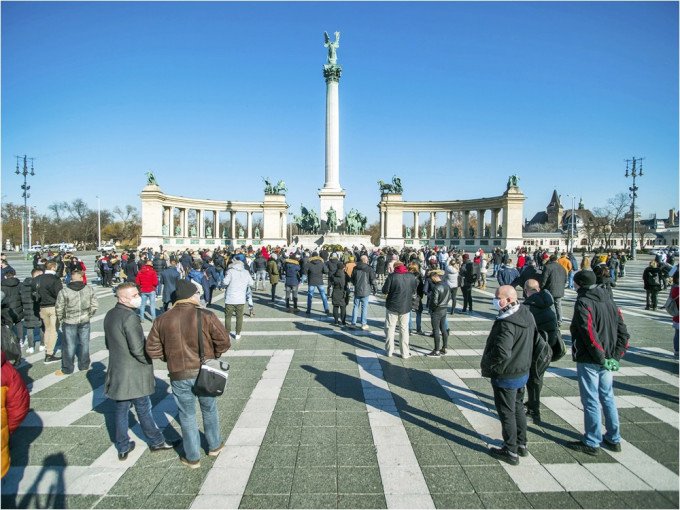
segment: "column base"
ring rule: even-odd
[[[325,221],[326,219],[326,213],[332,206],[336,213],[336,217],[339,224],[344,218],[344,199],[347,193],[342,189],[331,189],[323,188],[318,190],[318,194],[320,199],[320,212],[319,219]]]

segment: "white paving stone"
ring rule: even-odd
[[[421,495],[385,494],[387,509],[432,509],[436,507],[430,495]]]
[[[193,509],[205,509],[214,508],[235,509],[239,508],[242,497],[241,495],[229,495],[199,494],[194,500],[191,507]]]
[[[214,467],[223,468],[231,468],[237,466],[248,465],[252,465],[255,461],[260,449],[258,446],[225,446],[218,456],[214,464]]]
[[[644,491],[653,489],[621,464],[617,463],[588,463],[582,465],[612,491]]]
[[[206,494],[242,496],[244,492],[251,474],[252,468],[246,465],[241,468],[236,467],[226,468],[213,466],[208,473],[200,490],[200,494]]]
[[[568,492],[583,491],[606,491],[607,487],[590,473],[586,468],[579,464],[572,463],[566,464],[546,464],[545,468]]]
[[[537,463],[533,464],[528,464],[525,458],[520,458],[520,466],[512,466],[505,463],[501,463],[502,466],[522,493],[550,492],[560,492],[565,490],[547,470],[545,467]]]

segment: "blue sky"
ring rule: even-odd
[[[637,204],[644,217],[655,212],[664,217],[678,202],[678,2],[434,2],[327,2],[147,2],[1,2],[2,200],[20,202],[22,177],[15,175],[16,155],[35,156],[36,177],[30,178],[31,202],[43,213],[51,202],[81,197],[96,209],[98,194],[104,209],[130,203],[139,207],[146,171],[153,170],[164,193],[224,200],[262,200],[262,175],[287,181],[290,209],[297,214],[301,203],[318,210],[317,189],[324,185],[325,99],[323,32],[341,31],[338,63],[344,67],[340,85],[340,183],[347,191],[345,210],[355,207],[377,221],[378,179],[389,181],[394,173],[402,178],[405,200],[449,200],[501,195],[510,174],[517,173],[525,196],[525,218],[545,208],[555,187],[570,207],[569,193],[583,197],[586,207],[597,207],[632,184],[624,177],[626,157],[646,156]]]

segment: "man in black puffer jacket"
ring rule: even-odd
[[[156,296],[162,296],[162,289],[161,274],[168,266],[163,253],[156,252],[152,264],[153,269],[156,273],[158,280],[158,285],[156,289]]]
[[[368,330],[367,319],[367,310],[370,293],[375,295],[377,291],[376,282],[376,276],[370,265],[368,265],[368,257],[363,254],[352,272],[351,278],[351,282],[354,288],[354,303],[352,315],[352,327],[357,326],[357,321],[359,306],[361,306],[361,330]]]
[[[323,276],[328,270],[322,258],[318,256],[316,250],[304,265],[304,272],[307,276],[308,284],[307,314],[311,314],[311,307],[315,289],[320,293],[326,315],[330,314],[326,293],[324,287]]]
[[[523,304],[528,307],[534,317],[536,324],[538,330],[546,333],[550,347],[554,346],[560,333],[557,325],[557,321],[553,306],[555,302],[547,289],[541,290],[539,282],[534,279],[528,279],[524,285],[524,293],[526,298]],[[527,385],[527,401],[526,405],[527,409],[526,414],[533,419],[534,424],[540,424],[540,394],[543,383],[543,374],[537,377],[530,376]]]
[[[541,289],[547,289],[553,297],[555,304],[555,311],[557,318],[558,328],[562,323],[562,310],[561,301],[563,297],[567,279],[567,275],[563,267],[557,261],[557,254],[550,255],[548,263],[544,264],[540,281]]]
[[[22,321],[24,314],[20,290],[20,280],[16,277],[14,269],[10,269],[5,272],[5,277],[1,282],[1,286],[2,290],[5,294],[5,298],[2,303],[3,315],[11,318],[12,326],[19,340],[23,339],[23,332]],[[6,308],[9,313],[4,314]]]
[[[450,298],[450,289],[447,283],[441,280],[445,272],[439,269],[435,269],[430,271],[428,275],[432,282],[433,286],[430,291],[428,302],[428,307],[431,313],[431,323],[434,336],[434,349],[427,356],[438,357],[442,354],[447,354],[448,332],[446,328],[446,321],[447,305]],[[440,335],[442,347],[440,351]]]
[[[42,330],[42,321],[40,317],[40,309],[38,303],[33,299],[32,290],[33,279],[44,272],[38,268],[34,268],[31,273],[32,276],[24,279],[20,287],[20,292],[24,314],[23,327],[27,340],[26,354],[33,354],[35,351],[35,342],[40,342],[39,350],[44,352],[44,334]]]
[[[531,366],[534,343],[538,337],[534,318],[528,308],[518,303],[516,290],[511,286],[501,286],[495,292],[494,306],[499,312],[487,340],[481,363],[482,376],[490,378],[493,390],[495,404],[501,424],[504,443],[503,448],[489,448],[489,454],[512,465],[519,465],[519,456],[528,456],[526,418],[523,404],[524,388],[528,379]]]
[[[612,372],[619,370],[619,361],[628,346],[629,335],[621,313],[609,296],[607,290],[596,285],[596,277],[592,270],[581,270],[574,275],[574,281],[577,294],[573,318],[570,327],[572,338],[572,358],[577,364],[577,375],[581,400],[584,410],[584,422],[585,432],[582,440],[567,443],[566,447],[594,456],[598,455],[601,444],[614,452],[621,452],[621,439],[617,407],[614,398]],[[605,417],[606,435],[602,435],[602,412]]]

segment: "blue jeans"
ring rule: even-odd
[[[129,400],[116,401],[115,414],[115,445],[118,452],[123,453],[129,451],[128,416],[131,404],[134,405],[138,419],[144,434],[151,445],[158,445],[165,441],[164,436],[158,428],[151,414],[151,400],[149,396],[145,396]]]
[[[605,438],[612,443],[617,443],[621,442],[618,413],[614,398],[613,387],[613,373],[596,364],[582,363],[577,363],[577,372],[580,396],[584,411],[584,425],[585,431],[582,443],[592,447],[599,447],[602,441],[602,411],[604,412],[606,432]],[[600,402],[603,407],[601,411]]]
[[[42,331],[41,327],[28,328],[24,325],[23,331],[23,335],[22,341],[27,340],[28,342],[28,347],[33,348],[36,342],[41,342],[44,346],[44,340],[42,335]],[[32,334],[31,336],[30,330],[32,330]]]
[[[90,323],[72,324],[62,323],[63,338],[62,353],[62,372],[65,374],[71,374],[74,370],[74,361],[77,352],[78,354],[78,370],[83,371],[88,369],[90,365],[89,342],[90,344]]]
[[[369,300],[369,296],[363,297],[357,297],[355,294],[354,301],[354,305],[352,315],[352,319],[351,324],[356,326],[359,305],[361,304],[361,325],[362,327],[367,325],[367,309]]]
[[[152,321],[156,318],[156,308],[155,301],[156,297],[156,293],[157,292],[153,291],[148,293],[141,293],[142,303],[140,309],[140,319],[144,319],[147,298],[149,301],[150,314]]]
[[[323,303],[324,309],[328,313],[329,309],[326,293],[323,284],[319,286],[309,286],[308,291],[307,308],[307,312],[311,311],[312,300],[316,289],[318,289]]]
[[[412,323],[412,316],[414,311],[416,315],[416,329],[418,332],[422,331],[421,322],[422,324],[422,311],[414,310],[412,310],[409,314],[409,330],[413,330]]]
[[[610,268],[610,275],[612,279],[613,282],[615,282],[617,277],[616,269]]]
[[[198,399],[202,414],[204,430],[209,450],[217,449],[222,442],[219,427],[219,419],[217,409],[216,397],[198,397],[192,392],[195,382],[195,378],[176,381],[171,381],[173,396],[177,406],[182,434],[183,445],[186,459],[193,462],[200,459],[200,440],[195,403],[197,397]]]
[[[493,267],[493,272],[492,277],[495,277],[498,273],[500,268],[500,264],[494,264]]]
[[[570,289],[574,289],[574,279],[575,271],[572,270],[568,272],[568,284],[567,288]]]

